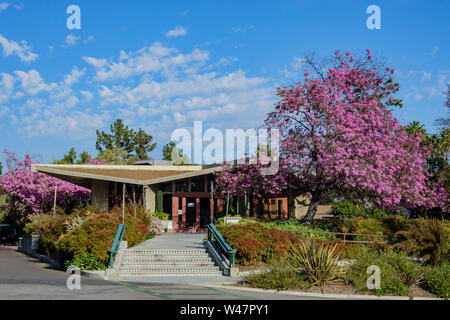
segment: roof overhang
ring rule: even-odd
[[[201,176],[213,173],[224,169],[222,165],[196,166],[144,166],[122,165],[65,165],[43,164],[33,164],[31,168],[33,172],[40,172],[71,183],[89,188],[92,184],[92,180],[98,180],[132,184],[144,186]],[[111,170],[119,170],[122,174],[128,170],[133,171],[134,175],[138,171],[142,172],[161,171],[170,172],[170,175],[145,180],[123,177],[118,177],[101,173],[105,171],[111,172]],[[69,169],[87,169],[84,171],[93,171],[92,173],[86,172],[72,171]]]

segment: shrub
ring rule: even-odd
[[[394,215],[382,219],[381,222],[382,221],[385,232],[384,232],[388,237],[389,242],[392,243],[398,242],[398,237],[396,236],[397,232],[404,230],[406,230],[411,222],[411,220],[399,215]]]
[[[382,221],[377,219],[371,218],[366,218],[357,217],[353,218],[347,219],[343,221],[342,232],[346,233],[365,234],[371,234],[384,235],[384,227]],[[356,236],[354,240],[371,240],[366,236]]]
[[[268,228],[259,223],[251,223],[244,225],[239,225],[217,226],[217,227],[231,247],[237,250],[236,257],[236,261],[243,265],[248,265],[262,261],[266,262],[272,258],[283,258],[287,256],[291,246],[300,242],[302,238],[290,232],[286,232],[271,228]]]
[[[65,266],[66,268],[72,265],[78,266],[81,270],[105,270],[108,266],[103,262],[99,260],[94,256],[86,252],[85,252],[80,255],[75,256],[72,260],[69,260],[65,261]]]
[[[385,295],[390,294],[403,296],[409,294],[409,286],[419,282],[422,276],[422,271],[420,265],[408,258],[405,253],[392,250],[380,251],[367,248],[362,248],[354,257],[357,261],[348,267],[345,274],[345,278],[347,282],[351,283],[357,287],[358,291],[364,292],[371,291],[367,286],[367,280],[369,276],[366,269],[370,266],[375,265],[380,268],[381,278],[380,289],[373,289],[376,295]]]
[[[432,267],[429,266],[425,268],[424,279],[424,285],[431,293],[435,294],[441,298],[448,299],[450,294],[450,266],[448,262]]]
[[[421,258],[423,262],[434,265],[445,259],[447,254],[447,245],[449,237],[449,233],[445,225],[437,219],[429,219],[421,218],[410,224],[408,229],[404,231],[399,231],[396,235],[405,237],[407,239],[395,245],[396,246],[417,257]]]
[[[249,284],[254,287],[266,289],[285,290],[296,288],[303,288],[307,286],[303,278],[297,275],[295,270],[291,266],[285,262],[280,260],[271,262],[271,269],[267,271],[261,272],[253,272],[243,278]]]
[[[27,234],[38,235],[39,237],[39,241],[38,248],[39,252],[47,255],[52,256],[57,254],[57,248],[56,243],[60,237],[64,234],[66,230],[66,226],[65,224],[69,216],[63,215],[55,215],[48,213],[50,214],[43,214],[37,215],[33,217],[33,222],[26,224],[24,230]]]
[[[367,207],[362,204],[358,202],[347,200],[344,200],[337,202],[332,205],[333,214],[342,218],[352,218],[356,217],[369,218],[374,218],[379,219],[387,217],[390,213],[382,210],[373,204]]]
[[[140,220],[144,225],[148,227],[151,223],[152,217],[150,210],[146,210],[144,206],[142,205],[136,205],[136,218]],[[125,212],[131,216],[135,216],[135,209],[133,204],[132,203],[128,203],[125,207]],[[118,213],[120,213],[119,207],[114,210]]]
[[[328,232],[330,230],[317,227],[304,225],[298,220],[290,219],[292,220],[278,221],[268,222],[264,222],[261,224],[269,228],[284,229],[290,230],[309,231]],[[335,238],[334,234],[325,234],[315,233],[299,232],[298,234],[306,238],[329,239]]]
[[[292,247],[289,258],[293,267],[304,273],[310,284],[313,285],[323,286],[329,282],[333,282],[342,279],[343,275],[343,269],[338,265],[339,255],[336,251],[336,245],[329,245],[325,244],[320,241],[306,240],[301,242],[298,247]]]
[[[162,212],[158,211],[156,211],[153,215],[153,217],[155,217],[159,219],[160,220],[169,220],[169,214],[167,213]]]
[[[117,228],[122,221],[122,216],[115,213],[103,213],[89,218],[84,222],[82,226],[76,229],[72,232],[62,236],[57,242],[57,246],[62,256],[61,260],[70,260],[85,253],[88,253],[104,264],[109,261],[108,252],[112,245]],[[126,227],[124,235],[124,239],[130,247],[135,245],[145,240],[147,229],[139,220],[129,215],[125,215],[125,221]]]

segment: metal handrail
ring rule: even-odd
[[[126,225],[124,224],[119,224],[117,229],[113,243],[111,248],[108,252],[110,255],[110,268],[113,268],[114,262],[114,256],[117,252],[123,239],[124,231],[125,233]]]
[[[209,224],[207,225],[208,231],[208,240],[210,241],[214,239],[220,246],[223,251],[228,254],[230,268],[234,268],[235,264],[235,259],[236,249],[231,248],[231,247],[226,241],[223,237],[221,233],[217,230],[214,224]]]

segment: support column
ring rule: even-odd
[[[282,211],[283,209],[283,217],[286,219],[288,219],[288,200],[287,198],[283,198]]]
[[[210,199],[210,223],[213,224],[214,222],[214,200],[212,196]]]
[[[144,186],[145,200],[144,207],[145,205],[145,210],[150,210],[151,213],[154,213],[156,210],[156,201],[157,185],[152,185],[148,186]]]
[[[217,199],[217,209],[219,212],[223,212],[223,199],[219,199],[221,198]]]
[[[172,228],[173,232],[177,232],[178,230],[178,218],[179,202],[179,198],[174,196],[172,196]]]
[[[182,200],[182,225],[183,231],[186,230],[186,197],[183,197]]]
[[[92,180],[91,193],[91,203],[92,205],[97,207],[100,211],[101,212],[107,212],[108,208],[108,181],[98,180]]]
[[[196,230],[199,230],[200,228],[200,198],[197,197],[196,200]]]
[[[267,199],[268,207],[268,217],[270,221],[271,218],[271,199]]]

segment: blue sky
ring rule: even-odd
[[[169,141],[171,132],[177,128],[192,127],[194,120],[203,120],[204,127],[227,128],[258,128],[276,100],[275,91],[276,86],[293,84],[302,79],[301,59],[306,53],[315,52],[321,56],[331,56],[335,50],[362,52],[368,47],[389,66],[396,70],[396,78],[401,88],[399,95],[404,101],[404,108],[394,112],[403,125],[415,120],[424,123],[428,131],[435,131],[434,119],[445,116],[443,92],[450,80],[449,1],[169,1],[57,1],[51,0],[27,1],[0,0],[0,148],[11,150],[22,156],[27,152],[42,162],[49,162],[59,158],[73,146],[79,152],[86,150],[95,156],[95,129],[106,130],[116,118],[122,118],[131,128],[143,128],[154,136],[159,147],[149,155],[160,159],[162,146]],[[373,3],[381,8],[381,30],[368,30],[366,8]],[[81,30],[68,30],[66,7],[74,4],[81,8]]]

